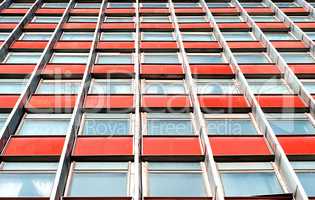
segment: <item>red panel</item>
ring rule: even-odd
[[[19,15],[23,15],[27,13],[28,9],[14,8],[9,8],[5,9],[1,9],[0,11],[0,14],[10,14]]]
[[[198,14],[203,14],[205,13],[202,8],[177,8],[176,7],[175,12],[177,15],[180,14],[196,14],[200,15]]]
[[[293,71],[296,75],[301,75],[306,74],[304,75],[311,74],[315,74],[315,64],[290,64],[289,66]]]
[[[278,67],[275,65],[269,64],[271,65],[239,65],[241,70],[244,74],[275,74],[279,74],[281,73]]]
[[[185,49],[196,49],[212,51],[221,51],[222,49],[222,48],[219,42],[215,41],[211,41],[213,42],[184,42],[184,45]]]
[[[295,22],[296,25],[303,30],[315,30],[315,22]]]
[[[0,109],[10,109],[14,107],[19,97],[19,95],[1,95],[0,98]]]
[[[39,50],[43,50],[46,46],[48,42],[46,41],[22,41],[17,40],[9,47],[12,49],[20,50],[23,49],[28,49]]]
[[[232,75],[233,73],[233,72],[229,64],[225,64],[221,65],[219,64],[216,64],[212,65],[190,65],[190,67],[192,74],[197,75]]]
[[[73,156],[120,156],[133,155],[133,137],[89,137],[83,136],[77,138],[75,146],[72,153]]]
[[[296,49],[296,50],[300,49],[304,50],[308,49],[308,48],[304,42],[302,41],[273,41],[272,43],[275,48],[280,49],[285,49],[283,50],[290,49]]]
[[[62,75],[71,77],[71,76],[75,74],[79,74],[83,75],[83,74],[85,70],[85,65],[69,65],[47,64],[44,68],[42,72],[42,74],[49,75]]]
[[[94,65],[91,72],[93,74],[107,75],[110,74],[134,74],[134,66],[132,65]]]
[[[259,103],[262,108],[306,108],[306,104],[303,102],[301,98],[297,96],[287,95],[274,95],[272,96],[256,96],[257,99]]]
[[[12,30],[18,25],[15,23],[11,23],[13,24],[7,23],[9,24],[0,24],[0,30],[9,30],[7,31]]]
[[[25,25],[24,28],[26,30],[46,30],[44,31],[51,30],[55,30],[55,29],[57,26],[57,24],[52,24],[36,23],[29,23]]]
[[[84,108],[89,109],[122,109],[133,108],[134,106],[134,98],[132,95],[128,95],[124,96],[115,95],[109,96],[111,95],[106,96],[98,95],[88,95],[85,100],[84,107]]]
[[[70,14],[77,14],[82,15],[87,14],[91,14],[95,16],[97,16],[99,13],[99,9],[88,9],[74,8],[70,10]]]
[[[64,142],[65,137],[48,137],[44,136],[38,137],[28,137],[30,136],[24,137],[19,136],[17,137],[11,137],[4,150],[3,155],[6,156],[60,156],[63,148]]]
[[[117,9],[107,8],[105,11],[105,13],[109,15],[114,14],[119,14],[130,15],[134,15],[135,13],[135,9],[131,8],[129,9],[130,8],[121,9]]]
[[[104,23],[101,25],[101,29],[104,30],[125,30],[134,31],[135,29],[135,24],[133,23]]]
[[[59,41],[57,42],[56,42],[54,47],[52,48],[55,50],[62,50],[66,49],[79,50],[89,50],[92,44],[92,42],[90,41],[77,41],[73,42],[67,41]]]
[[[198,137],[144,137],[143,140],[143,147],[142,151],[144,156],[181,156],[185,155],[194,156],[199,156],[203,154],[202,151],[200,142]]]
[[[72,95],[67,95],[63,96],[59,95],[52,96],[42,95],[35,95],[33,96],[32,96],[28,103],[25,105],[26,109],[37,109],[56,108],[73,108],[75,105],[76,100],[76,96]]]
[[[249,14],[253,15],[258,14],[273,14],[273,12],[271,8],[267,7],[262,7],[260,8],[245,8],[245,9],[248,13]]]
[[[257,22],[258,27],[265,31],[270,30],[274,30],[278,31],[283,30],[289,30],[289,26],[282,22]]]
[[[248,51],[246,50],[253,51],[262,51],[266,49],[266,47],[259,41],[241,41],[243,42],[237,41],[233,41],[231,42],[227,42],[227,43],[231,50],[238,51],[236,50],[243,51]]]
[[[257,137],[209,137],[210,144],[213,152],[214,156],[230,156],[237,155],[241,156],[256,155],[271,155],[271,153],[265,140],[263,136],[259,136]]]
[[[157,14],[168,14],[170,13],[169,9],[165,8],[140,8],[139,13],[142,14],[148,14],[152,15]]]
[[[301,7],[294,7],[290,8],[279,8],[286,14],[303,14],[307,15],[309,13],[305,8]]]
[[[31,74],[33,71],[35,67],[35,65],[31,65],[15,64],[17,65],[11,64],[0,64],[0,74],[8,75],[9,74]]]
[[[153,108],[151,109],[158,108],[185,108],[190,107],[192,106],[190,100],[188,96],[183,96],[185,95],[179,96],[166,96],[148,95],[144,95],[146,96],[142,96],[142,107],[149,108]]]
[[[156,49],[160,49],[161,51],[166,50],[174,49],[178,49],[177,43],[175,42],[141,42],[140,44],[140,48],[143,50],[149,50]]]
[[[195,31],[193,30],[202,31],[200,30],[205,31],[211,31],[213,28],[211,24],[209,23],[180,23],[179,26],[180,30],[183,31]]]
[[[209,96],[199,96],[199,100],[201,107],[208,108],[249,108],[249,104],[245,98],[244,96],[232,95],[213,95]]]
[[[149,75],[147,76],[154,75],[166,75],[170,74],[179,75],[183,75],[184,73],[183,69],[181,65],[148,65],[142,64],[140,69],[140,73],[143,75]]]
[[[102,50],[116,50],[116,51],[120,50],[127,51],[129,52],[134,50],[135,46],[134,42],[122,42],[118,41],[120,42],[99,42],[97,45],[97,49]]]
[[[62,28],[65,29],[71,29],[69,30],[73,29],[86,30],[94,30],[96,27],[96,23],[66,23],[64,24],[63,24]]]
[[[150,30],[154,29],[161,30],[173,30],[174,28],[173,24],[171,23],[140,23],[140,29],[145,30]]]
[[[315,137],[313,136],[288,136],[290,137],[282,136],[277,136],[278,140],[287,155],[315,155]]]
[[[237,8],[233,7],[229,7],[225,8],[209,8],[209,9],[213,15],[238,15],[240,13]]]
[[[221,30],[236,29],[241,30],[245,30],[250,29],[250,25],[245,22],[242,22],[238,23],[218,23],[218,25]]]
[[[50,15],[62,15],[64,13],[65,9],[61,8],[40,8],[38,9],[37,9],[35,13],[37,14]]]

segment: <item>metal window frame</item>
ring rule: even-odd
[[[97,23],[98,19],[98,17],[96,16],[86,16],[82,15],[78,16],[76,15],[72,15],[74,16],[70,16],[67,22],[72,23]],[[82,19],[95,19],[95,21],[76,21],[76,20],[80,20]],[[73,19],[75,19],[75,20],[74,22]]]
[[[135,32],[107,32],[103,31],[100,36],[100,41],[120,41],[118,42],[122,41],[134,41],[135,36]],[[113,39],[109,40],[104,40],[103,38],[106,34],[115,35],[125,35],[129,34],[133,37],[132,38],[131,40],[129,39],[125,39],[127,38],[117,40]]]
[[[166,55],[177,55],[178,62],[177,62],[178,64],[182,63],[182,56],[181,58],[180,53],[176,52],[170,53],[154,53],[142,52],[140,56],[141,63],[144,64],[151,63],[149,62],[145,62],[144,59],[145,55],[157,55],[161,56]],[[161,63],[163,63],[162,61]]]
[[[173,31],[165,32],[157,32],[151,31],[153,32],[143,32],[139,33],[141,34],[141,41],[149,42],[152,41],[168,41],[166,42],[176,41],[175,33]],[[160,34],[162,35],[171,34],[172,39],[171,40],[159,39],[149,40],[144,38],[146,34],[153,34],[157,35]]]
[[[100,9],[101,7],[101,2],[77,2],[74,4],[74,8],[91,9]],[[97,5],[99,6],[95,6],[89,7],[90,6],[85,7],[83,6],[82,8],[82,5]]]
[[[48,8],[48,9],[51,8],[67,8],[67,7],[69,3],[70,2],[44,2],[41,7],[42,8]],[[48,6],[48,7],[46,6],[49,4],[55,4],[56,3],[65,3],[66,5],[65,6],[53,7]]]
[[[238,92],[232,94],[236,94],[242,94],[243,92],[240,87],[239,83],[233,78],[220,78],[216,79],[214,78],[210,79],[210,78],[205,79],[201,79],[195,78],[194,81],[194,86],[195,84],[197,94],[204,94],[202,95],[209,94],[216,94],[214,93],[200,93],[198,89],[198,84],[215,84],[219,85],[222,84],[222,85],[226,84],[230,84],[234,86],[237,91]],[[223,95],[226,94],[230,94],[232,93],[225,93],[225,92],[221,94]]]
[[[35,94],[51,94],[49,93],[38,93],[39,87],[41,87],[43,84],[48,83],[48,84],[51,83],[59,83],[57,84],[64,83],[69,83],[68,87],[74,87],[74,84],[79,84],[77,90],[79,90],[81,82],[81,80],[79,79],[65,79],[67,80],[59,79],[41,79],[34,93]],[[57,95],[64,94],[69,94],[67,95],[78,94],[76,93],[53,93],[54,95],[59,94]],[[67,86],[67,84],[63,85],[66,86]]]
[[[66,35],[75,34],[73,35],[78,35],[91,34],[92,38],[93,38],[94,34],[93,32],[87,32],[89,31],[83,32],[84,31],[80,32],[82,31],[78,32],[72,32],[64,31],[61,35],[59,39],[61,41],[92,41],[93,39],[85,39],[87,38],[81,39],[73,39],[69,40],[69,39],[66,40],[62,38]]]
[[[104,53],[98,52],[97,54],[96,52],[95,64],[112,64],[110,63],[99,63],[99,57],[103,56],[101,55],[106,55],[110,56],[110,55],[114,56],[121,55],[126,55],[124,56],[129,55],[131,58],[131,63],[127,63],[129,64],[133,64],[135,61],[135,54],[133,53]]]
[[[181,84],[183,87],[184,91],[183,93],[179,93],[175,92],[173,93],[166,93],[163,95],[171,94],[178,94],[183,95],[188,94],[188,89],[184,81],[182,80],[169,80],[153,79],[142,79],[141,82],[141,88],[142,94],[156,94],[154,93],[147,93],[145,90],[147,86],[147,84],[153,83],[154,84]],[[164,94],[160,94],[162,95]]]
[[[49,39],[46,40],[49,40],[53,33],[51,32],[23,32],[19,38],[19,40],[26,40],[22,38],[26,36],[24,35],[38,35],[36,34],[49,35],[50,36]],[[27,41],[31,41],[35,39],[30,40],[29,38]]]
[[[135,8],[135,3],[131,1],[129,2],[112,2],[108,2],[108,4],[106,8],[114,8],[117,9],[115,8],[119,9],[130,8]],[[116,4],[120,4],[118,5],[125,4],[130,4],[131,3],[132,6],[130,6],[124,7],[126,6],[122,7],[112,7],[112,5],[113,3]]]
[[[140,22],[145,23],[172,23],[172,21],[170,17],[171,16],[141,16],[140,18]],[[161,19],[163,20],[154,21],[156,20],[151,21],[153,20],[146,21],[149,19]],[[166,20],[164,22],[164,19],[168,19]]]
[[[43,54],[39,52],[8,52],[6,56],[2,62],[3,63],[7,63],[7,60],[8,62],[10,56],[14,54],[23,56],[36,55],[36,54],[41,56]],[[40,61],[38,61],[35,63],[31,63],[34,64],[38,63]],[[41,58],[39,56],[38,60]]]
[[[60,22],[61,18],[60,16],[34,16],[31,21],[31,22],[36,23],[56,23]],[[58,19],[58,21],[56,20],[55,22],[47,21],[39,21],[41,22],[35,21],[39,18],[46,19]]]
[[[111,83],[122,83],[127,85],[131,85],[131,91],[127,93],[114,93],[117,94],[134,94],[135,89],[134,80],[132,79],[101,79],[93,78],[91,81],[89,89],[88,94],[105,94],[109,95],[111,93],[92,93],[92,90],[94,86],[95,88],[95,84],[100,83],[104,83],[109,86],[110,86]]]
[[[107,23],[121,23],[119,21],[111,22],[113,21],[109,22],[108,21],[107,22],[108,18],[112,18],[123,19],[121,18],[126,19],[131,19],[129,18],[133,19],[129,22],[122,21],[125,23],[134,23],[135,21],[135,17],[133,16],[128,16],[124,17],[120,16],[105,16],[104,21],[102,22]]]
[[[59,61],[58,63],[54,62],[53,63],[53,59],[57,56],[65,57],[66,58],[70,58],[74,55],[79,56],[86,57],[86,62],[84,63],[79,63],[82,64],[87,64],[85,63],[89,60],[88,59],[89,54],[87,53],[63,53],[55,52],[53,53],[52,54],[52,55],[49,61],[49,63],[59,64]],[[61,62],[64,63],[73,63],[71,62]]]

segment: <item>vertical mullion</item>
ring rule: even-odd
[[[0,5],[0,10],[3,9],[5,9],[9,7],[13,1],[11,0],[5,0],[1,2]],[[36,2],[35,0],[34,4]]]
[[[200,106],[198,98],[197,93],[192,76],[191,71],[185,50],[184,45],[178,23],[176,15],[174,6],[172,0],[169,0],[169,6],[171,10],[172,22],[175,26],[175,33],[178,45],[179,45],[182,61],[185,73],[185,82],[188,87],[189,95],[190,95],[194,110],[193,113],[196,116],[195,121],[196,119],[197,129],[202,143],[205,151],[206,157],[207,169],[208,177],[212,194],[216,200],[224,200],[224,195],[220,177],[219,173],[217,169],[213,154],[208,137],[206,129],[206,124]]]

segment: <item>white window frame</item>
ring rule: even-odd
[[[82,15],[80,16],[70,16],[67,22],[72,23],[97,23],[98,19],[98,17],[96,16],[86,16]],[[96,19],[95,22],[89,21],[90,22],[82,21],[72,21],[72,19],[83,19],[81,18],[92,19]]]
[[[47,24],[54,23],[58,23],[58,22],[36,22],[36,20],[38,17],[47,19],[52,18],[59,18],[59,23],[60,22],[61,18],[60,16],[34,16],[31,21],[33,23],[45,23],[43,24],[49,23]]]
[[[260,55],[258,54],[264,55],[264,56],[267,60],[269,62],[264,62],[266,63],[273,63],[273,62],[267,52],[254,52],[240,53],[236,52],[238,53],[233,53],[234,57],[236,55]],[[241,64],[245,64],[243,63],[238,63]]]
[[[141,32],[141,41],[153,41],[151,40],[145,40],[144,37],[145,34],[150,33],[160,34],[167,33],[171,33],[172,39],[173,40],[161,40],[163,39],[157,40],[153,40],[156,41],[176,41],[176,37],[174,32],[173,31],[171,32]]]
[[[99,79],[93,78],[90,85],[88,93],[89,94],[95,94],[93,93],[92,93],[92,89],[98,81],[99,84],[100,82],[107,83],[106,86],[109,83],[124,83],[128,84],[128,82],[131,86],[131,91],[128,93],[126,94],[134,94],[135,90],[135,84],[133,79]],[[120,94],[124,94],[126,93],[122,93]]]
[[[44,4],[43,2],[42,8],[66,8],[68,6],[69,2],[58,2],[60,3],[64,3],[68,5],[64,6],[52,7],[47,6],[49,7],[46,6],[49,4],[55,4],[55,2],[45,2]]]
[[[270,32],[268,33],[275,34],[280,34],[278,33],[283,34],[284,33],[290,36],[291,38],[292,36],[292,40],[299,40],[295,37],[294,33],[293,35],[291,31],[288,32],[277,32],[279,33],[275,32]],[[270,39],[268,39],[267,35],[266,37],[267,39],[273,41]]]
[[[83,56],[87,56],[87,59],[89,54],[87,53],[62,53],[54,52],[51,57],[49,61],[49,63],[60,64],[60,63],[51,62],[56,55],[61,56],[69,56],[74,55]],[[87,64],[85,63],[75,63],[78,64]],[[87,61],[88,63],[88,58]]]
[[[134,53],[97,53],[96,56],[95,60],[95,64],[101,64],[103,63],[98,63],[99,57],[103,55],[130,55],[131,57],[131,61],[133,62],[128,64],[133,65],[135,61],[135,57]]]
[[[81,80],[79,79],[64,79],[66,80],[62,79],[41,79],[35,91],[35,94],[44,94],[46,93],[38,93],[39,88],[41,85],[42,84],[49,83],[47,84],[52,83],[67,83],[71,84],[75,83],[79,83],[79,88],[80,90]],[[78,93],[65,93],[63,94],[73,95]],[[58,92],[56,95],[60,95]],[[51,94],[52,93],[48,93],[46,94]]]
[[[133,17],[122,17],[118,16],[120,17],[116,16],[118,17],[114,16],[105,16],[104,21],[102,22],[107,23],[134,23],[135,21],[135,17],[131,16]],[[109,17],[110,18],[124,19],[129,18],[127,19],[131,18],[133,20],[130,22],[109,22],[107,21]]]
[[[233,6],[232,3],[228,2],[207,2],[207,7],[210,8],[228,8]],[[217,4],[223,4],[221,5],[227,4],[227,6],[221,6],[217,7],[219,6],[209,7],[208,4],[212,4],[210,3]]]
[[[225,41],[236,41],[234,42],[239,41],[253,41],[257,40],[253,32],[251,31],[246,31],[244,32],[240,31],[238,32],[223,32],[222,34]],[[253,40],[226,40],[224,35],[226,34],[228,35],[232,35],[236,33],[238,34],[239,33],[245,33],[247,32],[252,39]]]
[[[65,40],[61,38],[63,38],[65,34],[74,34],[83,35],[89,33],[91,33],[92,37],[94,38],[94,32],[87,32],[89,31],[85,32],[64,32],[66,31],[62,32],[62,34],[59,39],[61,41],[92,41],[93,39],[89,40],[85,39],[86,40]]]
[[[135,32],[103,32],[105,31],[101,32],[100,39],[98,40],[103,41],[134,41],[135,37]],[[131,34],[133,39],[129,40],[130,39],[120,40],[103,40],[102,37],[107,34],[115,35],[124,34],[126,33],[130,33]]]
[[[109,2],[107,6],[107,8],[113,8],[116,9],[114,8],[118,9],[133,8],[135,7],[135,4],[133,2]],[[116,4],[127,4],[132,3],[132,6],[128,7],[130,6],[126,7],[125,6],[123,7],[112,7],[112,5],[113,3]]]
[[[213,38],[214,39],[210,41],[217,41],[217,40],[214,33],[212,32],[181,32],[181,35],[183,39],[183,41],[198,41],[196,40],[185,40],[183,36],[186,34],[194,35],[198,36],[199,35],[207,35]]]
[[[9,8],[20,9],[27,9],[31,8],[34,3],[35,2],[12,2],[9,6]],[[19,6],[15,6],[19,4],[23,5],[25,5],[21,7]]]
[[[233,22],[238,23],[238,20],[237,22],[233,21],[217,21],[216,18],[238,18],[239,20],[239,22],[245,22],[245,21],[242,16],[214,16],[215,21],[218,23],[229,23],[227,22],[235,23]]]
[[[144,3],[140,3],[140,7],[143,8],[169,8],[169,4],[164,2],[144,2]],[[152,5],[166,4],[163,6],[157,6],[151,7],[147,7],[142,4],[146,3],[144,4],[154,4]]]
[[[205,95],[210,93],[199,93],[198,90],[198,84],[209,83],[213,84],[214,83],[218,85],[226,83],[230,83],[228,82],[223,82],[226,81],[231,81],[231,83],[235,85],[235,87],[238,91],[239,92],[233,94],[242,94],[243,92],[243,91],[238,81],[235,80],[237,79],[226,79],[222,78],[218,79],[196,79],[198,78],[194,79],[194,82],[196,89],[197,94],[203,94]],[[221,93],[224,94],[231,94],[229,93],[223,92],[225,93]]]
[[[26,84],[30,81],[29,80],[28,78],[23,79],[19,79],[15,78],[16,79],[0,79],[0,85],[3,83],[14,83],[25,84],[25,85],[21,92],[19,93],[18,94],[22,93],[22,91],[26,88]],[[0,94],[15,94],[13,93],[2,93],[0,90]]]
[[[269,120],[286,120],[284,121],[291,120],[308,120],[315,129],[315,120],[310,113],[269,113],[264,115],[266,115],[267,122]],[[310,134],[308,135],[312,135],[314,134]]]
[[[18,40],[25,40],[25,39],[22,38],[27,34],[30,35],[44,34],[42,35],[50,35],[50,39],[52,37],[53,33],[51,32],[23,32]],[[27,40],[28,41],[35,41],[33,40]],[[49,40],[44,40],[46,41],[50,40],[48,39]]]
[[[205,15],[199,15],[193,16],[195,15],[189,16],[183,16],[179,15],[181,16],[177,16],[177,19],[178,23],[209,23],[209,21]],[[186,21],[187,22],[182,22],[178,19],[183,18],[185,18],[183,17],[192,19],[196,18],[201,17],[204,19],[204,22],[198,22],[200,21],[196,22]]]
[[[152,94],[150,93],[145,93],[145,90],[146,84],[155,83],[159,84],[159,83],[164,84],[171,83],[169,84],[175,83],[183,85],[184,89],[184,93],[170,93],[172,94],[176,94],[183,95],[188,94],[188,88],[183,80],[156,80],[144,79],[142,80],[141,81],[141,88],[142,94]],[[163,95],[162,93],[161,95]]]
[[[103,3],[99,2],[76,2],[74,6],[74,8],[82,9],[80,8],[85,9],[97,9],[101,8],[101,4]],[[96,6],[95,8],[95,6],[91,7],[84,7],[78,6],[78,4],[81,5],[82,3],[82,5],[86,4],[95,5],[99,4],[99,7]]]
[[[144,23],[171,23],[172,21],[171,17],[169,16],[141,16],[140,18],[140,22]],[[167,22],[165,21],[154,22],[152,21],[147,21],[143,20],[146,18],[154,18],[152,19],[157,18],[155,19],[160,18],[164,18],[169,20]]]
[[[223,60],[224,61],[220,63],[224,64],[225,62],[225,64],[229,62],[228,61],[224,53],[225,52],[222,52],[218,53],[186,53],[186,55],[189,62],[188,56],[191,55],[199,55],[197,56],[202,55],[210,56],[213,55],[221,55],[221,56]],[[192,64],[191,62],[190,64]]]
[[[174,2],[174,8],[200,8],[201,6],[199,2]],[[178,3],[183,4],[190,4],[190,5],[194,4],[197,6],[178,6]]]
[[[144,61],[144,56],[147,55],[161,55],[159,56],[168,55],[174,55],[176,54],[178,59],[178,64],[182,63],[182,56],[181,58],[180,53],[176,52],[176,53],[141,53],[141,64],[146,64]],[[161,63],[163,63],[162,61]]]
[[[8,52],[5,58],[2,63],[7,63],[7,62],[9,58],[12,54],[17,54],[25,56],[37,54],[38,55],[42,55],[42,52],[31,52],[33,53],[29,52]],[[33,64],[37,64],[39,62],[35,63],[31,63]],[[39,58],[38,62],[39,60],[40,60]]]
[[[313,58],[314,62],[312,63],[315,63],[315,56],[311,55],[313,54],[309,52],[280,52],[280,56],[282,56],[282,54],[286,54],[299,55],[299,54],[302,55],[308,54],[309,55]]]
[[[247,79],[250,91],[251,89],[251,85],[252,85],[250,80],[255,80],[258,82],[253,82],[254,85],[262,85],[260,86],[275,84],[277,80],[278,81],[283,83],[281,84],[286,87],[288,91],[288,93],[279,93],[282,94],[286,94],[290,95],[294,94],[294,92],[289,85],[285,80],[284,78],[271,78],[264,82],[259,80],[259,78],[254,78],[252,79]],[[276,93],[254,93],[254,91],[251,91],[255,94],[268,94],[273,95]],[[261,80],[265,80],[267,79],[263,79]]]

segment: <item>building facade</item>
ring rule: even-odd
[[[315,2],[303,0],[290,1],[282,0],[233,0],[229,1],[147,0],[52,0],[20,1],[4,0],[0,5],[0,118],[1,132],[0,199],[122,199],[165,199],[169,200],[234,199],[288,199],[305,200],[315,198],[315,42]]]

